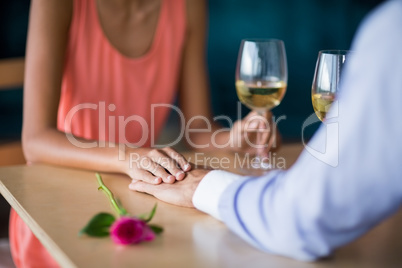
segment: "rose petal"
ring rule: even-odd
[[[147,226],[144,229],[143,240],[148,241],[152,241],[155,237],[155,233]]]
[[[123,216],[114,222],[110,230],[112,240],[117,244],[127,245],[129,244],[138,243],[143,240],[145,228],[147,228],[146,223],[136,218],[126,217]]]

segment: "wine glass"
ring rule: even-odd
[[[249,108],[256,111],[259,115],[263,116],[269,110],[279,105],[285,94],[287,86],[287,63],[284,42],[276,39],[244,39],[241,43],[238,58],[236,72],[236,88],[238,97],[241,102]],[[257,149],[257,154],[253,162],[252,167],[256,169],[267,169],[272,168],[270,164],[265,162],[261,153],[266,145],[263,145],[258,143],[258,145],[254,145]],[[256,135],[259,142],[263,136],[264,132],[267,133],[266,129],[258,129]],[[276,135],[271,130],[269,135]]]
[[[312,102],[314,110],[318,118],[322,121],[325,119],[326,115],[330,108],[335,98],[338,88],[340,81],[342,70],[348,56],[349,52],[348,50],[323,50],[319,52],[314,75],[312,86]]]

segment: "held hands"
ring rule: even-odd
[[[133,180],[129,186],[129,189],[140,192],[148,193],[165,202],[180,206],[189,207],[194,207],[192,200],[194,193],[200,182],[204,177],[210,170],[192,167],[190,171],[186,173],[186,180],[177,181],[173,184],[162,183],[157,185],[150,184],[142,181]]]
[[[186,176],[186,172],[191,171],[191,165],[182,155],[171,148],[167,147],[160,149],[141,148],[131,149],[126,152],[126,159],[123,169],[128,176],[137,181],[142,181],[153,185],[163,183],[171,184],[177,181],[182,181]],[[228,136],[229,140],[230,148],[234,151],[246,153],[257,154],[261,156],[266,156],[270,150],[276,146],[278,136],[275,125],[272,120],[272,114],[268,111],[262,115],[257,114],[254,110],[244,118],[235,122]]]
[[[252,111],[244,118],[235,122],[230,132],[230,143],[234,151],[239,151],[245,153],[258,154],[262,156],[266,156],[269,151],[277,146],[277,138],[279,135],[277,134],[276,127],[272,119],[272,113],[268,111],[261,115],[254,111]]]
[[[125,173],[133,179],[141,181],[150,184],[159,184],[163,182],[166,183],[171,184],[177,181],[183,180],[186,175],[185,172],[191,170],[191,165],[182,155],[171,148],[167,147],[160,149],[143,148],[131,149],[126,154],[126,161],[124,161],[125,168]]]

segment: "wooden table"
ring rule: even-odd
[[[102,211],[113,212],[104,194],[98,191],[94,172],[70,169],[44,165],[6,167],[0,169],[0,190],[2,194],[23,219],[58,262],[64,267],[303,267],[402,267],[402,212],[398,213],[356,241],[337,250],[332,257],[313,263],[305,263],[261,252],[249,245],[227,229],[224,224],[205,214],[194,209],[178,207],[161,202],[148,195],[129,191],[127,187],[130,181],[127,177],[113,174],[103,174],[104,182],[121,200],[131,214],[140,214],[149,211],[155,203],[158,203],[158,210],[152,222],[164,226],[165,232],[153,241],[127,247],[115,246],[109,238],[78,237],[78,232],[94,214]],[[284,145],[275,157],[284,157],[288,166],[293,163],[302,149],[301,145]],[[234,158],[221,152],[212,156]]]

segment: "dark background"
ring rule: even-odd
[[[237,98],[234,85],[234,75],[238,51],[241,39],[246,38],[276,38],[284,40],[287,52],[289,74],[288,89],[282,104],[273,110],[276,116],[286,115],[286,119],[278,124],[284,140],[293,141],[300,140],[302,122],[312,113],[310,89],[318,51],[324,49],[349,49],[353,36],[360,21],[379,1],[371,0],[283,0],[279,1],[267,0],[209,0],[209,24],[208,57],[213,110],[215,114],[225,114],[235,119],[237,115]],[[30,0],[15,0],[9,1],[1,0],[0,5],[0,58],[24,57]],[[0,90],[0,141],[20,138],[22,119],[22,90]],[[307,130],[306,136],[312,136],[317,126]],[[243,115],[247,113],[247,109],[243,105]]]

